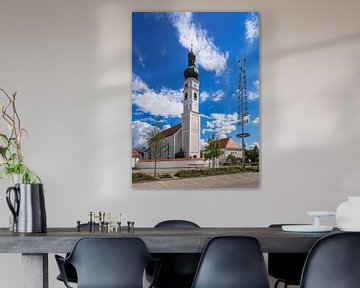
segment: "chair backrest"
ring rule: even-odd
[[[149,253],[145,244],[140,238],[82,238],[77,243],[67,260],[70,263],[75,267],[78,279],[78,288],[86,287],[87,288],[93,287],[110,288],[143,288],[143,274],[145,269],[153,260]]]
[[[158,228],[200,228],[200,226],[193,222],[186,220],[167,220],[158,223],[153,227]]]
[[[268,288],[269,284],[265,264],[260,245],[256,238],[244,236],[221,236],[210,239],[202,255],[195,277],[192,288]]]
[[[301,281],[301,288],[356,288],[360,287],[360,232],[349,232],[347,233],[343,233],[333,234],[322,238],[316,242],[310,251],[306,261]]]
[[[190,287],[193,281],[196,271],[201,255],[200,253],[161,253],[154,256],[162,260],[162,267],[159,274],[156,287]],[[180,228],[200,228],[200,226],[193,222],[186,220],[168,220],[157,223],[154,228],[169,228],[173,229]],[[153,272],[148,271],[150,275]]]

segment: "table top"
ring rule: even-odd
[[[139,237],[145,242],[150,252],[155,253],[201,253],[209,239],[216,236],[231,235],[251,236],[258,239],[262,248],[263,252],[292,252],[297,253],[304,252],[308,252],[314,243],[322,237],[330,234],[339,233],[336,229],[331,232],[325,233],[305,233],[283,232],[280,227],[264,228],[266,227],[250,228],[230,227],[227,228],[135,228],[133,232],[128,232],[126,228],[119,232],[104,233],[99,231],[95,232],[82,231],[78,233],[76,228],[48,228],[48,233],[29,233],[25,234],[9,232],[7,228],[0,228],[0,253],[63,253],[70,252],[78,240],[84,237]]]

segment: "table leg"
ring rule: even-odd
[[[38,254],[22,253],[22,262],[23,284],[23,288],[48,288],[48,254]]]

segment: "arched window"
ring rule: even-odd
[[[185,100],[187,100],[188,96],[187,91],[185,94]]]
[[[197,101],[197,93],[194,93],[194,100]]]

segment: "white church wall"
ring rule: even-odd
[[[191,168],[204,167],[206,164],[204,160],[205,159],[199,158],[196,159],[192,158],[193,159],[185,158],[178,158],[174,159],[158,159],[156,163],[157,168]],[[153,160],[140,160],[137,164],[138,167],[142,169],[153,169],[155,165],[155,161]]]
[[[358,148],[360,143],[359,54],[360,0],[271,0],[214,0],[182,1],[144,0],[131,1],[93,0],[62,1],[34,0],[1,0],[0,16],[1,54],[0,85],[10,92],[17,91],[19,108],[23,124],[30,134],[23,142],[25,160],[42,178],[45,186],[48,223],[49,227],[60,226],[75,227],[77,220],[86,220],[88,210],[122,212],[125,220],[134,220],[137,226],[152,226],[163,219],[186,218],[196,222],[203,227],[226,226],[266,226],[272,223],[312,223],[306,214],[308,210],[333,210],[349,195],[359,195],[360,155]],[[155,191],[132,190],[131,182],[131,11],[259,11],[261,16],[261,144],[261,185],[259,189]],[[0,257],[0,276],[3,287],[21,288],[21,255],[3,253]],[[49,255],[50,287],[60,288],[64,285],[55,279],[58,273],[54,256]],[[0,227],[8,225],[8,209],[4,200],[0,202]],[[4,179],[0,184],[3,193],[9,184]],[[324,219],[324,223],[335,224],[333,219]]]

